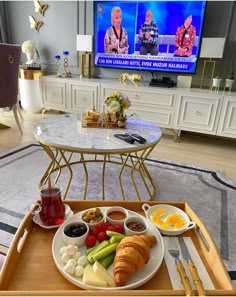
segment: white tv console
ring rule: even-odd
[[[72,78],[58,78],[55,76],[41,76],[40,83],[42,106],[45,109],[51,109],[74,113],[89,111],[94,104],[98,111],[103,111],[104,99],[115,91],[119,91],[126,95],[130,98],[132,105],[127,111],[127,115],[134,113],[138,116],[157,124],[163,128],[180,131],[183,130],[227,137],[236,138],[236,94],[233,93],[229,94],[221,92],[217,93],[207,90],[192,88],[169,88],[149,87],[147,82],[145,87],[137,87],[129,82],[127,85],[121,85],[117,79],[84,79],[80,80],[78,77]]]

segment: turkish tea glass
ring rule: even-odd
[[[37,204],[39,207],[37,211],[41,220],[44,225],[49,226],[59,225],[63,223],[65,215],[65,206],[61,198],[61,188],[60,186],[56,184],[52,184],[51,186],[45,185],[40,188],[41,202]]]

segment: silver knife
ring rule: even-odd
[[[203,286],[203,284],[199,276],[197,269],[192,260],[186,245],[184,241],[183,237],[179,236],[178,239],[179,239],[179,243],[180,245],[183,258],[187,261],[192,278],[195,286],[197,290],[199,296],[206,296],[206,292]]]

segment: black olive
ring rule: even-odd
[[[82,223],[77,223],[79,224],[73,224],[65,227],[64,231],[65,235],[69,236],[70,237],[79,237],[83,235],[87,232],[87,227],[86,225]]]

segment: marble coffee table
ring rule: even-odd
[[[134,188],[134,193],[136,193],[137,199],[142,200],[134,174],[138,172],[151,200],[153,199],[156,193],[156,187],[146,166],[145,161],[160,140],[162,135],[161,129],[156,125],[139,118],[129,117],[126,128],[82,128],[81,116],[77,114],[66,114],[64,115],[49,117],[38,122],[34,125],[33,130],[34,136],[51,159],[50,163],[39,183],[40,186],[46,183],[52,172],[57,171],[58,173],[55,182],[57,182],[63,168],[67,168],[69,176],[68,181],[63,198],[65,199],[69,190],[73,176],[73,172],[76,168],[76,164],[82,164],[85,176],[85,181],[83,199],[87,197],[89,174],[87,167],[87,162],[102,162],[101,178],[102,184],[102,199],[105,199],[105,187],[106,163],[112,163],[118,165],[119,175],[118,183],[122,194],[123,200],[126,200],[122,179],[123,172],[126,167],[130,167],[130,181]],[[147,141],[143,145],[135,141],[133,145],[113,136],[117,133],[123,134],[126,133],[135,133],[144,137]],[[76,161],[71,157],[77,153]]]

